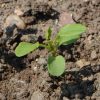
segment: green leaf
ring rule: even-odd
[[[70,25],[66,25],[62,28],[60,30],[57,36],[57,40],[59,44],[59,46],[63,44],[66,44],[67,45],[74,42],[79,38],[82,33],[86,31],[86,27],[84,25],[78,24],[68,24]]]
[[[59,36],[57,40],[59,44],[59,46],[62,45],[67,45],[75,42],[80,36],[78,35],[71,35],[73,36],[69,35],[71,36]]]
[[[80,35],[82,32],[83,34],[86,30],[86,27],[84,25],[80,24],[69,24],[67,25],[66,25],[60,29],[59,33],[57,34],[60,35],[71,35],[69,34]]]
[[[50,56],[48,59],[48,70],[50,74],[54,76],[58,76],[62,75],[65,69],[65,59],[61,56],[55,56],[57,57]]]
[[[45,36],[46,40],[49,40],[51,36],[52,31],[50,27],[49,26],[47,33],[46,31]]]
[[[39,47],[39,43],[38,42],[34,44],[26,42],[23,42],[19,43],[20,44],[16,47],[15,52],[16,56],[19,57],[23,56],[31,52]]]

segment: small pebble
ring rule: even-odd
[[[0,95],[0,100],[6,100],[6,98],[1,92]]]
[[[6,19],[6,20],[4,24],[4,28],[11,27],[15,25],[20,29],[25,29],[26,26],[24,22],[19,16],[15,15],[9,15]]]
[[[92,59],[96,59],[97,57],[96,51],[95,50],[91,52],[91,57]]]
[[[63,100],[70,100],[66,97],[63,97]]]
[[[35,65],[33,69],[36,73],[37,70],[37,67]]]
[[[24,14],[21,9],[17,6],[14,11],[15,14],[19,16],[22,16]]]
[[[84,2],[88,2],[90,0],[83,0]]]
[[[89,62],[84,59],[81,59],[77,61],[76,64],[81,68],[90,64],[90,62]]]
[[[43,63],[43,65],[47,63],[45,59],[46,58],[39,58],[38,60],[38,64],[42,65]]]
[[[89,79],[86,77],[85,77],[81,80],[86,81]]]
[[[69,70],[67,71],[77,71],[81,70],[77,67],[73,68],[72,68]]]
[[[91,81],[94,79],[93,75],[92,75],[88,77],[88,80]]]
[[[81,69],[84,65],[83,61],[81,60],[78,60],[76,63]]]
[[[92,81],[94,78],[92,74],[91,76],[85,77],[81,80],[88,81],[86,80]]]
[[[0,62],[0,72],[3,72],[4,70],[3,66]]]
[[[21,40],[22,41],[27,41],[28,43],[29,39],[29,36],[27,35],[22,35]]]
[[[31,63],[31,67],[34,72],[37,72],[38,68],[35,63],[37,63],[32,61]]]
[[[36,91],[32,94],[31,99],[32,100],[44,100],[44,97],[42,93],[38,91]]]
[[[69,13],[64,11],[64,12],[61,13],[59,17],[59,25],[62,26],[67,25],[65,24],[70,24],[74,23],[74,20],[72,18],[72,14]]]

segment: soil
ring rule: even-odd
[[[100,100],[100,0],[0,0],[0,100]],[[53,77],[48,74],[47,68],[47,63],[48,51],[42,48],[39,49],[31,53],[26,56],[19,58],[14,55],[14,50],[20,41],[36,42],[37,40],[42,41],[42,37],[47,29],[51,26],[54,35],[64,24],[73,23],[79,23],[84,24],[87,28],[87,32],[83,34],[80,39],[78,39],[76,43],[66,46],[60,46],[59,51],[66,59],[66,71],[62,76],[58,77]],[[23,30],[16,28],[13,29],[11,28],[8,29],[4,27],[5,21],[8,15],[13,14],[17,6],[24,14],[21,18],[23,19],[27,27]]]

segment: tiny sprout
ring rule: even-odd
[[[39,47],[43,47],[48,49],[48,51],[52,54],[48,56],[47,67],[48,67],[48,71],[51,75],[55,76],[59,76],[63,74],[65,69],[65,60],[63,56],[58,54],[57,50],[59,46],[63,45],[67,45],[75,42],[80,36],[80,35],[86,31],[86,27],[84,25],[78,24],[69,24],[67,25],[66,25],[60,29],[56,36],[55,35],[54,39],[51,38],[52,34],[52,31],[50,27],[47,32],[46,31],[44,38],[45,36],[45,41],[41,44],[37,42],[35,44],[24,42],[19,43],[19,44],[15,50],[15,53],[17,57],[20,57],[25,55],[31,52]]]

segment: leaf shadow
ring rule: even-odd
[[[26,68],[26,62],[27,62],[25,58],[26,57],[19,57],[21,58],[16,57],[14,53],[10,52],[9,50],[4,47],[3,47],[1,48],[0,49],[0,59],[3,59],[6,64],[6,66],[9,65],[9,66],[14,68],[17,72],[19,72]]]
[[[38,23],[38,21],[46,21],[50,19],[54,20],[57,19],[58,19],[60,13],[58,12],[54,9],[50,8],[50,10],[49,8],[47,12],[41,11],[37,11],[35,15],[34,15],[36,19],[35,22],[36,23]]]
[[[89,96],[91,97],[92,95],[96,90],[95,86],[94,88],[94,83],[96,79],[95,78],[91,78],[91,75],[95,75],[96,73],[100,72],[100,65],[96,65],[92,66],[88,65],[90,66],[85,66],[81,69],[78,71],[67,71],[60,77],[51,77],[52,81],[50,82],[54,83],[49,87],[53,89],[58,89],[56,88],[60,87],[61,91],[61,93],[59,99],[59,100],[63,100],[63,97],[66,97],[71,100],[76,99],[74,100],[81,99],[85,99],[85,97]],[[59,82],[61,82],[60,86],[59,83]],[[88,78],[90,77],[91,79]]]

